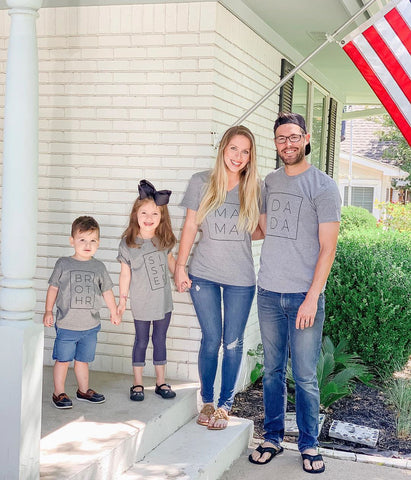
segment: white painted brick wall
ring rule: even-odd
[[[102,241],[96,257],[104,261],[116,285],[114,291],[117,296],[119,265],[116,260],[118,242],[127,222],[129,211],[137,193],[138,181],[143,178],[153,181],[158,188],[173,189],[170,206],[173,226],[179,238],[185,212],[179,205],[191,174],[214,165],[213,131],[220,134],[270,89],[278,79],[280,58],[276,51],[219,4],[213,1],[207,3],[57,8],[41,8],[37,26],[39,55],[40,103],[38,256],[35,286],[37,291],[36,321],[41,322],[48,279],[58,257],[71,254],[68,238],[72,220],[82,214],[91,214],[100,222]],[[168,336],[168,378],[197,379],[197,355],[201,335],[189,295],[173,292],[175,308]],[[111,325],[106,307],[102,312],[102,326],[93,369],[131,374],[131,353],[134,337],[134,327],[131,313],[128,309],[120,326]],[[278,99],[276,94],[244,122],[256,134],[260,173],[264,177],[273,167],[272,125],[277,112]],[[5,67],[9,20],[6,10],[0,13],[0,64]],[[245,352],[259,340],[255,305],[246,329]],[[51,329],[46,331],[44,362],[50,365],[54,333]],[[147,353],[146,374],[153,375],[151,345]],[[245,355],[241,383],[247,382],[249,362]],[[254,247],[257,267],[260,241]],[[4,92],[4,74],[0,74],[0,89]]]

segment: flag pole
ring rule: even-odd
[[[255,104],[248,110],[233,124],[231,126],[239,125],[263,103],[277,90],[289,80],[299,70],[327,45],[333,41],[336,41],[334,37],[338,35],[342,31],[359,16],[373,4],[377,0],[371,0],[363,6],[356,14],[349,19],[331,35],[326,34],[326,40],[307,57],[295,67],[278,83],[272,88]],[[215,148],[217,148],[222,136],[221,135],[216,139]]]

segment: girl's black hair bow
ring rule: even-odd
[[[144,179],[140,181],[138,188],[140,199],[148,198],[152,198],[157,206],[165,205],[169,203],[169,198],[172,192],[169,190],[163,190],[157,191],[153,185],[147,180]]]

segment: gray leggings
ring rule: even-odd
[[[163,365],[167,363],[166,356],[166,335],[170,322],[171,316],[171,312],[168,312],[162,320],[148,321],[134,320],[135,328],[136,332],[132,355],[132,362],[133,366],[145,366],[145,359],[149,338],[150,325],[153,324],[152,338],[153,348],[153,365]]]

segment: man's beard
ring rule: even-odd
[[[284,164],[289,166],[294,165],[296,165],[300,163],[304,160],[305,156],[305,147],[300,149],[299,150],[297,156],[295,159],[290,159],[285,156],[285,160],[284,158],[281,154],[279,151],[278,154],[280,158]]]

